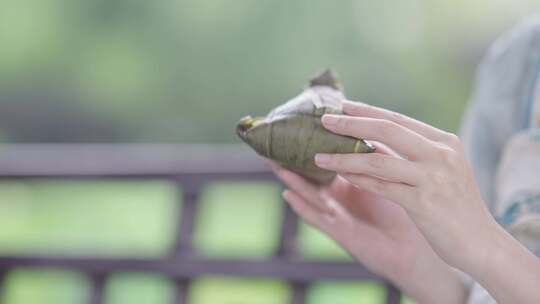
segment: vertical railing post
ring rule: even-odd
[[[179,185],[182,194],[181,199],[178,203],[180,204],[181,216],[177,227],[175,244],[171,254],[176,257],[191,255],[193,251],[192,237],[197,211],[197,203],[200,193],[201,187],[199,183],[187,182]]]
[[[298,218],[286,202],[282,201],[283,208],[281,225],[280,230],[280,239],[279,246],[274,256],[279,259],[294,259],[298,258],[297,249]],[[307,282],[289,281],[289,284],[292,292],[290,300],[290,304],[304,304],[306,300],[306,291],[309,285]]]
[[[0,303],[5,303],[5,278],[8,272],[8,270],[6,269],[0,269]]]
[[[388,282],[387,284],[386,282],[386,304],[399,304],[401,301],[401,292],[392,284]]]
[[[175,281],[175,290],[173,300],[173,304],[187,304],[188,302],[188,291],[190,283],[191,283],[189,279],[178,279],[176,280]]]
[[[297,217],[287,203],[283,202],[283,206],[282,219],[280,230],[280,237],[279,246],[275,256],[279,257],[292,258],[296,257],[297,253],[297,244],[296,244],[298,224],[298,219]]]
[[[193,255],[193,242],[192,244],[195,220],[197,213],[197,202],[199,198],[201,189],[201,184],[195,181],[187,181],[183,183],[178,180],[178,185],[181,189],[182,196],[178,203],[180,204],[181,215],[178,224],[176,234],[176,241],[171,253],[173,260],[189,257]],[[191,278],[175,278],[175,291],[173,299],[173,303],[178,304],[186,304],[189,290],[189,286],[191,282]]]
[[[91,288],[90,291],[90,296],[89,303],[92,304],[103,304],[104,302],[104,290],[106,279],[106,275],[102,274],[91,274],[90,277]]]
[[[306,292],[308,287],[308,283],[302,282],[293,282],[295,283],[291,283],[292,293],[290,303],[293,304],[302,304],[306,303]]]

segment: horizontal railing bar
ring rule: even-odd
[[[221,172],[193,173],[185,172],[181,173],[161,174],[144,173],[138,174],[108,173],[104,175],[98,172],[94,173],[88,172],[32,172],[18,173],[0,172],[0,180],[16,180],[21,179],[30,180],[35,179],[40,180],[44,179],[71,180],[161,180],[177,182],[181,184],[197,181],[204,183],[218,181],[273,181],[277,179],[267,168],[259,171],[243,172]]]
[[[127,258],[92,258],[70,257],[51,257],[5,256],[0,258],[0,267],[9,269],[18,268],[59,268],[90,273],[101,273],[106,274],[114,272],[148,272],[161,274],[174,278],[190,278],[202,275],[224,275],[228,276],[278,278],[296,282],[309,282],[317,280],[366,280],[384,282],[381,278],[373,274],[359,264],[351,262],[321,261],[306,261],[278,259],[266,260],[218,259],[198,258],[184,258],[175,260],[167,259]]]
[[[47,177],[58,176],[93,176],[97,177],[116,176],[151,176],[162,177],[199,174],[208,175],[231,174],[239,176],[250,174],[257,174],[268,170],[259,157],[245,145],[207,145],[155,144],[2,144],[0,148],[0,175],[14,177],[41,176]]]

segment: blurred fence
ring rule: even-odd
[[[175,283],[174,303],[186,303],[191,280],[201,275],[220,275],[246,277],[276,278],[289,282],[292,292],[290,303],[296,304],[305,303],[306,290],[312,282],[329,279],[355,281],[360,280],[380,282],[386,286],[386,304],[396,304],[400,302],[400,292],[389,283],[371,273],[359,264],[351,262],[313,261],[303,260],[297,252],[296,240],[298,219],[286,205],[283,212],[279,245],[273,256],[267,259],[207,258],[197,252],[192,245],[192,235],[199,196],[203,188],[210,182],[221,181],[275,180],[273,176],[252,151],[232,145],[189,145],[77,144],[64,145],[52,144],[21,144],[17,145],[0,145],[0,180],[54,179],[59,180],[88,179],[92,180],[121,179],[160,179],[172,182],[182,188],[181,207],[181,218],[177,226],[176,240],[168,255],[158,258],[144,258],[118,257],[110,258],[87,256],[0,256],[0,282],[12,270],[19,268],[58,268],[82,272],[88,276],[92,286],[88,303],[95,304],[104,303],[104,287],[110,275],[123,271],[136,271],[163,274]]]

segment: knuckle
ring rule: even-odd
[[[341,130],[350,131],[351,131],[353,126],[351,125],[353,124],[351,119],[347,117],[343,117],[339,119],[338,126]]]
[[[459,137],[455,134],[449,132],[445,134],[445,142],[450,146],[456,148],[461,146],[461,141]]]
[[[399,124],[405,123],[408,119],[405,115],[401,114],[402,113],[391,112],[390,115],[390,119],[395,122]]]
[[[338,154],[334,155],[331,155],[330,158],[329,166],[330,164],[333,167],[339,167],[343,166],[344,161],[342,157]]]
[[[388,120],[381,120],[379,123],[379,131],[382,135],[383,137],[387,137],[394,133],[398,126],[396,123]]]
[[[381,169],[386,165],[386,161],[385,158],[378,156],[380,155],[372,154],[372,156],[368,158],[367,162],[367,166],[372,169]]]
[[[381,180],[377,180],[379,179],[375,180],[374,180],[372,184],[372,189],[373,187],[374,192],[379,193],[385,192],[386,188],[386,184]]]
[[[430,182],[436,185],[443,185],[447,183],[447,178],[445,172],[444,172],[441,170],[435,170],[428,173],[427,177]]]
[[[453,165],[455,163],[456,153],[453,149],[446,147],[437,147],[435,151],[437,155],[438,158],[444,163],[449,165]]]

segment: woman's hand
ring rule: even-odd
[[[335,171],[354,185],[395,202],[401,206],[413,220],[432,247],[447,263],[455,267],[463,268],[472,263],[482,262],[487,252],[478,251],[478,245],[487,235],[494,225],[494,221],[481,198],[472,174],[465,159],[463,149],[457,136],[435,128],[397,113],[358,103],[344,102],[344,112],[351,116],[339,115],[324,115],[322,119],[323,124],[328,130],[340,134],[382,142],[401,154],[402,158],[377,153],[365,154],[318,154],[315,159],[318,166]]]
[[[449,267],[434,253],[406,213],[401,207],[379,195],[355,186],[338,175],[330,186],[320,187],[310,183],[296,174],[271,163],[274,173],[290,188],[284,192],[284,197],[295,211],[309,224],[317,228],[331,237],[356,258],[372,271],[389,279],[419,303],[462,303],[464,299],[464,289],[455,272]],[[376,144],[379,154],[398,158],[399,156],[385,146]]]
[[[534,286],[540,282],[540,262],[497,224],[485,206],[465,157],[460,140],[454,135],[394,112],[358,103],[345,102],[344,113],[350,115],[324,115],[322,119],[324,127],[335,133],[382,142],[399,153],[402,158],[378,153],[364,154],[318,154],[315,160],[318,166],[327,169],[337,171],[339,175],[360,188],[385,198],[401,206],[414,222],[433,250],[447,263],[472,275],[502,303],[536,303],[540,298],[540,294]]]

